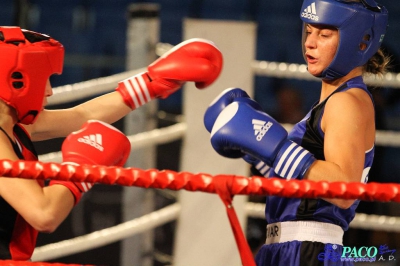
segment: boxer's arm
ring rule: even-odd
[[[201,39],[191,39],[176,46],[149,66],[146,72],[132,77],[120,82],[115,92],[109,93],[98,97],[71,108],[59,110],[46,110],[42,111],[34,124],[26,127],[34,141],[44,140],[59,137],[65,137],[71,132],[78,130],[87,120],[94,119],[103,121],[110,124],[115,122],[122,118],[133,110],[155,98],[165,98],[182,87],[184,83],[190,81],[194,82],[198,88],[203,88],[208,86],[216,80],[222,69],[223,60],[221,52],[218,49],[212,42]]]
[[[41,112],[33,125],[24,125],[24,126],[30,134],[33,141],[40,141],[54,138],[65,137],[72,132],[79,130],[86,121],[93,119],[102,121],[106,123],[111,124],[119,120],[131,112],[133,110],[125,104],[119,92],[114,91],[100,96],[73,107],[65,109],[54,109],[50,110],[46,109]]]
[[[318,160],[305,177],[309,180],[317,182],[327,180],[331,182],[362,182],[364,178],[368,175],[369,168],[364,168],[365,158],[366,151],[370,150],[374,145],[375,136],[374,121],[369,118],[373,115],[372,101],[365,91],[356,89],[334,94],[328,101],[325,107],[324,115],[321,122],[321,127],[325,134],[324,143],[324,151],[325,161]],[[354,200],[335,199],[324,199],[344,209],[350,207],[354,202]],[[344,115],[338,115],[339,113]]]
[[[34,228],[41,232],[53,232],[63,220],[67,217],[74,205],[74,198],[70,191],[64,187],[41,187],[37,181],[28,179],[4,177],[0,177],[0,197],[4,200]],[[19,160],[13,149],[8,139],[5,135],[0,133],[0,159],[5,159],[14,161]]]

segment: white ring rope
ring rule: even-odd
[[[385,130],[379,130],[377,131],[376,132],[376,137],[375,144],[379,146],[394,147],[400,147],[400,132]],[[288,131],[292,130],[293,125],[291,124],[282,124],[282,126]]]
[[[166,127],[158,129],[154,129],[147,132],[144,132],[129,136],[127,137],[130,141],[132,147],[132,151],[142,148],[154,145],[169,143],[173,141],[181,139],[185,136],[187,129],[187,124],[184,122],[180,122],[173,125]],[[398,133],[387,131],[377,131],[376,145],[400,147],[400,134]],[[39,160],[43,162],[62,162],[61,152],[51,152],[43,155],[39,155]],[[288,131],[292,128],[292,124],[283,124],[284,128]]]
[[[250,66],[254,75],[272,77],[292,79],[308,80],[313,81],[319,81],[319,79],[311,75],[307,70],[307,65],[303,64],[288,63],[282,62],[278,62],[260,61],[254,60]],[[381,78],[374,75],[366,76],[365,79],[366,84],[373,86],[378,86],[396,88],[400,88],[400,73],[392,73],[388,72]],[[156,54],[160,56],[166,52],[173,47],[171,44],[164,43],[160,43],[156,45]]]
[[[149,230],[169,222],[176,220],[179,214],[181,207],[179,203],[174,203],[164,208],[143,216],[106,229],[101,230],[82,236],[35,248],[34,252],[32,256],[32,261],[45,261],[69,255],[88,250],[106,245],[126,238]]]
[[[155,228],[168,222],[174,221],[178,218],[181,208],[180,203],[174,203],[164,208],[143,216],[121,224],[85,235],[35,248],[32,258],[33,261],[44,261],[54,259],[99,247],[112,243]],[[351,228],[386,231],[391,232],[400,232],[400,217],[395,217],[372,215],[357,213],[350,225]],[[245,207],[246,212],[248,217],[265,219],[265,204],[248,202]]]
[[[48,98],[48,104],[53,105],[72,102],[78,100],[80,100],[84,98],[109,92],[116,88],[119,82],[134,75],[138,74],[147,70],[144,67],[143,69],[139,69],[120,73],[106,77],[98,78],[90,80],[72,84],[57,87],[53,89],[53,95]]]
[[[72,85],[68,85],[54,88],[54,95],[49,98],[49,104],[58,104],[65,103],[71,101],[81,99],[78,97],[85,97],[94,96],[100,93],[112,90],[121,79],[116,78],[125,77],[123,78],[129,77],[128,74],[137,73],[142,72],[142,69],[131,72],[126,72],[122,75],[117,75],[111,76],[107,78],[101,78],[93,80],[86,81],[81,83],[76,83]],[[400,147],[400,133],[395,131],[377,131],[376,136],[376,144],[381,146]],[[44,160],[47,161],[51,158],[55,157],[60,158],[58,154],[57,153],[53,154],[43,155]],[[149,144],[147,143],[143,144],[137,143],[135,145],[143,147]],[[293,126],[289,124],[283,126],[288,130]],[[102,89],[99,89],[94,87],[100,85]],[[56,99],[50,101],[54,96]],[[146,137],[152,137],[150,135]],[[91,86],[94,86],[92,89]],[[160,138],[163,136],[159,136]]]
[[[350,227],[360,229],[375,230],[393,232],[400,232],[400,217],[389,216],[377,215],[369,215],[362,213],[356,213],[356,215],[352,222],[350,223]],[[265,209],[266,205],[262,203],[256,203],[248,202],[246,205],[245,210],[248,216],[249,217],[265,219]]]
[[[49,105],[65,103],[111,91],[117,87],[118,82],[131,76],[146,71],[145,67],[140,69],[124,72],[107,77],[99,78],[69,85],[57,87],[53,89],[53,96],[48,99]],[[272,77],[301,79],[306,80],[318,80],[318,79],[309,74],[305,64],[298,64],[278,62],[254,61],[251,67],[255,75],[260,75]],[[377,131],[376,136],[376,144],[381,146],[400,147],[400,133],[395,131]],[[369,85],[380,86],[384,86],[394,88],[400,88],[400,73],[387,73],[382,79],[378,79],[372,76],[366,79],[366,81]],[[167,51],[172,47],[170,44],[160,43],[156,45],[156,54],[161,55]],[[287,130],[291,128],[291,125],[286,125]]]
[[[251,66],[252,70],[255,75],[272,77],[292,79],[308,80],[313,81],[319,81],[319,79],[311,75],[307,70],[307,65],[303,64],[299,64],[278,62],[258,61],[254,61]],[[400,88],[400,73],[389,73],[384,74],[382,78],[379,78],[374,75],[366,76],[365,81],[367,85],[381,87]]]
[[[169,143],[173,141],[181,139],[185,136],[187,129],[187,124],[184,122],[180,122],[173,125],[166,127],[158,129],[154,129],[147,132],[144,132],[129,136],[128,137],[132,146],[132,150],[136,150],[142,148],[154,145]],[[387,131],[377,131],[377,145],[386,146],[393,146],[400,147],[400,134],[398,133]],[[53,152],[45,154],[39,156],[39,160],[43,162],[62,162],[61,152]],[[292,124],[283,124],[283,126],[288,132],[292,128]]]
[[[137,74],[146,71],[146,67],[141,69],[133,70],[124,72],[106,77],[99,78],[73,84],[60,86],[53,89],[53,96],[48,99],[49,105],[52,105],[66,103],[88,97],[111,91],[112,90],[117,87],[118,82]],[[305,80],[313,80],[318,81],[318,79],[309,74],[305,64],[300,64],[277,62],[260,61],[254,60],[250,67],[255,75],[284,78],[291,78]],[[400,73],[386,73],[381,80],[373,76],[371,76],[366,78],[366,83],[370,85],[396,88],[400,88]],[[163,43],[156,44],[156,54],[161,55],[173,47],[172,45]]]
[[[181,122],[171,126],[158,129],[154,129],[147,132],[144,132],[129,136],[128,137],[132,147],[132,151],[145,147],[153,145],[169,143],[176,140],[182,139],[186,133],[187,127],[186,123]],[[62,157],[61,152],[51,152],[53,153],[44,154],[39,156],[39,160],[43,162],[62,162]]]

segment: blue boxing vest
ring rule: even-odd
[[[342,209],[321,199],[310,199],[288,198],[273,196],[268,196],[266,202],[266,207],[265,211],[267,224],[288,221],[299,221],[303,220],[324,222],[334,224],[340,226],[343,230],[347,230],[355,215],[355,211],[359,203],[359,200],[355,201],[353,205],[348,209]],[[361,76],[358,76],[348,81],[342,85],[329,96],[322,103],[316,103],[303,120],[296,124],[287,137],[309,151],[319,160],[325,160],[324,155],[324,134],[321,128],[321,121],[327,100],[335,93],[345,91],[351,88],[358,88],[367,92],[370,96],[372,101],[372,96],[369,92]],[[369,169],[371,168],[373,160],[375,147],[371,147],[365,154],[365,161],[363,175],[360,179],[360,182],[367,182]],[[269,177],[274,177],[279,176],[272,170]]]

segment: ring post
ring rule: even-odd
[[[132,70],[145,67],[156,59],[155,47],[159,40],[159,5],[150,3],[135,3],[128,6],[127,44],[127,70]],[[135,187],[123,187],[122,206],[122,219],[124,222],[137,218],[154,211],[154,195],[153,190]],[[153,231],[149,231],[140,235],[128,238],[122,241],[121,248],[121,266],[139,265],[146,266],[151,266],[153,262],[150,256],[144,258],[143,254],[151,254],[153,249]],[[156,123],[157,101],[152,101],[127,115],[124,119],[124,134],[131,135],[150,130],[156,128]],[[144,169],[155,168],[155,147],[142,148],[138,150],[132,147],[132,153],[127,162],[127,166],[138,167]]]
[[[181,171],[202,172],[213,174],[224,174],[249,175],[249,167],[242,159],[230,159],[219,156],[212,148],[210,142],[210,137],[203,124],[203,118],[206,108],[219,93],[228,87],[239,87],[245,90],[252,96],[253,92],[253,75],[250,67],[255,55],[255,48],[256,24],[250,22],[185,19],[184,24],[184,39],[197,38],[203,38],[213,41],[219,48],[223,54],[224,60],[224,66],[220,76],[214,84],[203,90],[199,90],[191,83],[185,86],[183,100],[183,111],[188,129],[183,143],[181,163]],[[224,205],[217,194],[209,194],[198,192],[179,191],[179,201],[182,207],[177,226],[174,249],[174,266],[235,265],[241,265],[240,257]],[[248,198],[247,196],[235,196],[234,204],[242,229],[246,226],[245,204]]]

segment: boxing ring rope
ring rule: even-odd
[[[250,67],[254,75],[258,76],[262,76],[278,78],[294,79],[314,81],[321,81],[317,78],[308,73],[306,64],[302,64],[279,62],[268,61],[262,60],[254,60]],[[382,78],[377,77],[373,75],[365,76],[364,79],[367,85],[373,86],[377,86],[388,87],[396,89],[400,88],[400,73],[393,73],[389,72],[384,74]],[[156,46],[156,54],[160,56],[173,47],[172,45],[165,43],[158,43]]]
[[[254,61],[251,66],[254,74],[260,76],[265,76],[279,78],[291,78],[303,80],[316,81],[320,80],[308,73],[307,69],[307,65],[303,64],[288,63],[280,62]],[[378,78],[374,76],[366,76],[364,79],[367,85],[373,86],[386,87],[397,89],[399,88],[400,78],[400,73],[389,73],[384,74],[382,78]]]
[[[400,217],[387,216],[381,215],[372,215],[361,213],[356,213],[355,217],[350,224],[350,228],[353,228],[369,230],[375,230],[391,232],[400,232]],[[265,204],[259,203],[248,202],[246,205],[246,212],[248,216],[254,218],[265,219]]]
[[[129,136],[128,137],[132,147],[132,150],[138,149],[152,145],[156,145],[168,143],[177,140],[181,139],[185,134],[187,127],[186,123],[182,122],[174,124],[168,127],[157,129],[153,129],[153,130]],[[46,162],[61,162],[62,158],[61,151],[40,155],[39,156],[39,161]]]
[[[127,71],[109,76],[94,79],[77,83],[60,86],[56,88],[53,88],[53,95],[48,100],[48,105],[53,105],[72,102],[78,100],[89,97],[93,97],[95,95],[108,92],[117,87],[118,82],[125,79],[145,71],[147,69],[143,68],[138,70]]]
[[[137,74],[146,71],[146,68],[140,68],[140,69],[128,71],[105,77],[90,80],[73,84],[66,85],[53,88],[53,95],[48,100],[49,105],[67,103],[110,91],[117,87],[118,82]],[[264,61],[254,60],[250,67],[254,75],[279,78],[289,78],[303,80],[317,81],[319,80],[307,72],[307,65],[303,64]],[[400,73],[394,73],[388,72],[381,79],[373,76],[365,77],[366,85],[375,86],[389,87],[395,89],[400,89]],[[156,54],[160,56],[172,48],[172,45],[164,43],[158,43],[156,46]]]
[[[147,69],[143,68],[124,72],[110,76],[86,81],[69,85],[61,86],[53,89],[53,95],[48,100],[49,105],[53,105],[66,103],[78,100],[84,98],[112,91],[113,89],[117,87],[118,82],[131,76],[145,71]],[[255,75],[259,75],[271,77],[288,78],[294,78],[302,80],[319,80],[307,73],[307,66],[303,64],[292,64],[280,62],[254,61],[251,67]],[[400,88],[400,73],[386,73],[382,79],[373,78],[373,77],[366,78],[366,84],[374,86],[379,86],[395,88]],[[376,133],[376,144],[378,145],[396,147],[400,147],[400,132],[390,131],[378,131]],[[167,44],[157,45],[158,54],[164,53],[170,46]],[[284,127],[288,130],[293,126],[288,124]],[[138,141],[137,145],[141,145]]]
[[[32,259],[35,261],[42,261],[49,260],[89,250],[109,244],[126,238],[155,228],[169,222],[176,220],[178,216],[181,207],[179,203],[175,203],[143,216],[121,224],[81,236],[36,248]]]
[[[187,129],[187,126],[185,122],[180,122],[173,125],[163,128],[158,129],[154,129],[149,131],[129,136],[128,137],[133,148],[133,150],[138,149],[152,145],[166,144],[173,141],[178,140],[184,137]],[[378,145],[385,146],[400,147],[400,134],[398,133],[387,131],[377,131],[376,136],[376,144]],[[47,154],[39,155],[39,160],[43,162],[61,162],[62,159],[61,152],[53,152]],[[288,131],[293,127],[291,124],[282,124],[284,128]]]
[[[76,182],[84,182],[99,183],[109,185],[132,186],[161,189],[197,191],[212,193],[227,192],[232,195],[274,195],[282,197],[313,198],[333,198],[338,197],[344,199],[358,199],[367,201],[400,202],[400,184],[390,184],[350,182],[351,183],[321,181],[317,182],[306,180],[287,180],[276,178],[266,178],[255,176],[250,177],[231,175],[212,175],[205,173],[176,172],[171,170],[143,169],[131,167],[127,168],[102,166],[98,165],[69,165],[57,163],[47,163],[36,161],[12,160],[0,160],[0,175],[28,179],[51,179]]]
[[[179,203],[175,203],[161,209],[133,220],[111,227],[81,236],[42,246],[36,248],[32,258],[35,261],[44,261],[62,257],[92,249],[112,243],[157,227],[164,224],[175,220],[178,218],[181,207]],[[350,225],[351,228],[386,231],[391,232],[400,232],[400,217],[394,217],[379,215],[370,215],[357,213]],[[265,204],[249,202],[245,206],[248,217],[261,219],[265,219]]]

